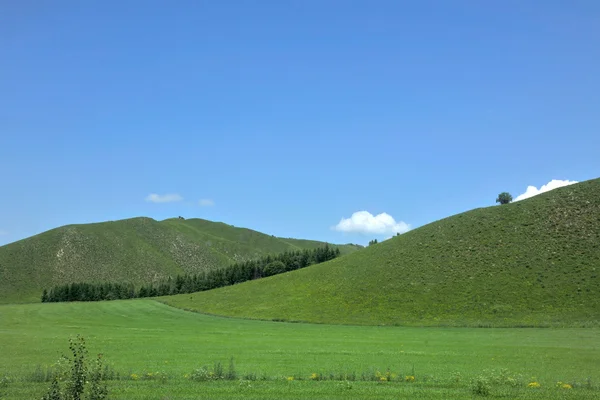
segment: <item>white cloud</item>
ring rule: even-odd
[[[341,232],[386,235],[392,235],[398,233],[404,233],[410,230],[410,225],[402,221],[397,221],[390,215],[386,213],[382,213],[375,216],[367,211],[359,211],[352,214],[351,218],[342,218],[340,221],[333,229]]]
[[[207,207],[214,206],[215,204],[215,202],[211,199],[200,199],[198,203],[199,205],[203,207]]]
[[[156,194],[151,194],[147,196],[145,200],[148,202],[157,203],[162,203],[177,202],[183,200],[182,196],[178,194],[166,194],[162,195]]]
[[[515,198],[515,201],[523,200],[548,191],[573,184],[578,183],[578,181],[561,180],[557,180],[553,179],[547,184],[542,186],[538,189],[534,186],[528,186],[525,192]]]
[[[3,230],[0,230],[0,236],[8,235],[8,232]]]

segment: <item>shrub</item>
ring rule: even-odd
[[[205,366],[194,370],[192,373],[184,375],[189,379],[195,381],[224,380],[238,380],[238,375],[235,368],[234,358],[231,356],[227,371],[225,371],[221,362],[215,362],[212,371]],[[243,376],[244,379],[249,380],[257,380],[257,374],[251,373]]]
[[[264,276],[270,276],[286,272],[286,265],[281,261],[273,261],[265,266],[263,272]]]
[[[474,395],[481,396],[489,396],[491,391],[491,387],[489,382],[487,378],[483,376],[479,376],[473,381],[472,386],[472,391]]]
[[[225,379],[230,380],[236,380],[237,378],[237,374],[235,368],[234,359],[232,356],[230,359],[228,370],[225,376]]]
[[[206,381],[214,379],[214,373],[210,372],[205,366],[201,368],[196,369],[189,375],[189,379],[195,381]]]
[[[42,400],[61,400],[64,398],[59,386],[58,379],[54,378],[48,391],[42,398]]]
[[[89,400],[102,400],[106,398],[108,394],[108,390],[106,386],[102,381],[104,377],[103,375],[105,370],[103,370],[102,365],[102,356],[103,355],[99,354],[95,362],[94,367],[91,372],[89,378],[90,389],[88,397]]]
[[[221,362],[215,362],[213,368],[212,374],[213,374],[214,379],[223,379],[224,377],[224,370],[222,365]]]
[[[108,390],[106,386],[103,382],[103,374],[102,355],[99,355],[91,370],[86,359],[87,351],[84,338],[78,335],[77,338],[69,340],[69,347],[72,354],[72,358],[64,358],[70,365],[70,372],[66,378],[66,385],[64,391],[61,387],[60,382],[63,375],[61,370],[50,370],[45,374],[39,369],[33,376],[41,379],[42,375],[46,377],[52,375],[52,382],[47,392],[42,398],[44,400],[102,400],[106,398],[108,394]],[[85,389],[87,384],[89,384],[87,394]],[[65,365],[62,361],[57,365]]]
[[[71,339],[69,347],[72,354],[70,379],[67,383],[66,393],[74,400],[81,400],[83,394],[87,376],[87,366],[85,360],[87,354],[87,350],[85,346],[85,339],[79,335],[76,340]]]

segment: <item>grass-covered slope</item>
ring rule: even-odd
[[[168,297],[163,301],[174,306],[214,314],[265,319],[296,320],[324,323],[371,324],[504,326],[533,325],[598,325],[600,317],[600,178],[555,190],[517,203],[474,210],[438,221],[353,254],[301,270],[265,279],[192,295]]]
[[[171,219],[159,222],[149,218],[135,218],[119,221],[65,226],[13,243],[0,247],[0,302],[18,302],[39,300],[42,290],[58,284],[74,282],[86,282],[123,281],[137,283],[146,283],[155,279],[224,266],[236,261],[303,248],[289,241],[247,229],[233,227],[226,224],[197,219]],[[346,251],[352,251],[354,246],[339,246]],[[309,242],[313,248],[324,244],[320,242]]]

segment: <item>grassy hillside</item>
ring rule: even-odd
[[[501,326],[598,325],[600,318],[600,178],[552,191],[517,203],[474,210],[435,222],[361,251],[329,262],[286,274],[202,293],[164,298],[167,304],[213,314],[265,319],[294,320],[324,323],[363,324]]]
[[[111,281],[148,282],[154,279],[223,266],[239,260],[254,258],[267,254],[323,245],[322,242],[284,240],[255,231],[199,219],[171,219],[159,222],[149,218],[135,218],[119,221],[66,226],[48,231],[30,238],[0,247],[0,302],[37,301],[43,288],[63,283],[85,281],[94,282]],[[354,251],[355,246],[339,246],[347,252]]]

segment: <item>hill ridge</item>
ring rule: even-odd
[[[188,298],[174,296],[160,299],[171,305],[210,314],[249,318],[287,320],[325,323],[395,325],[498,326],[597,326],[600,321],[600,178],[551,191],[513,204],[475,209],[436,221],[350,255],[304,269],[257,281],[195,294]]]
[[[0,247],[0,302],[22,302],[39,301],[43,288],[71,282],[91,282],[124,281],[139,284],[170,276],[188,273],[195,273],[228,265],[233,262],[296,249],[294,245],[274,236],[244,228],[239,228],[220,222],[198,219],[170,218],[160,221],[144,216],[111,221],[64,225]],[[354,252],[358,247],[347,245],[334,245],[344,252]],[[306,241],[308,248],[322,246],[325,242]]]

